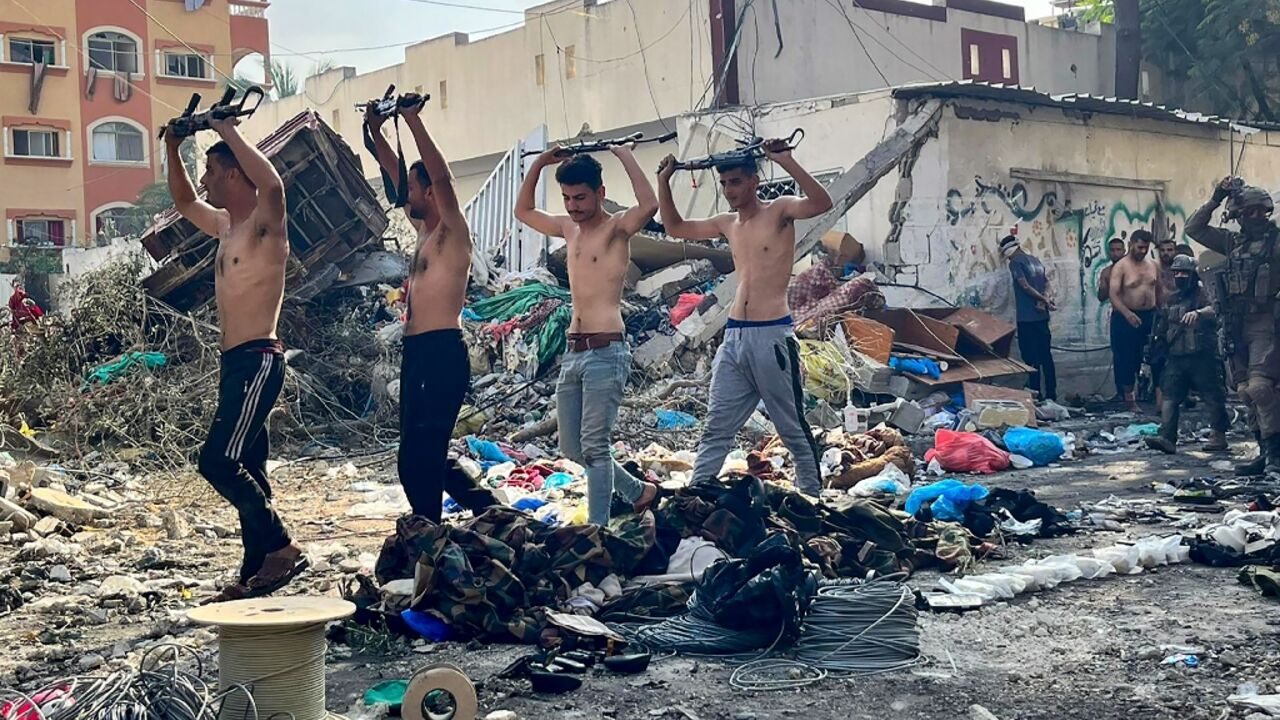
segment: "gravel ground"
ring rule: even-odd
[[[1279,619],[1276,605],[1235,582],[1235,571],[1187,564],[1130,576],[1078,582],[966,614],[923,614],[920,622],[925,663],[913,670],[854,680],[830,680],[796,691],[744,693],[729,686],[730,668],[716,661],[673,658],[657,661],[646,674],[633,677],[589,676],[583,690],[560,697],[535,696],[524,683],[494,679],[495,673],[528,649],[514,646],[451,643],[413,647],[400,642],[374,651],[335,645],[328,664],[330,708],[364,720],[373,716],[355,703],[366,688],[382,679],[405,677],[431,661],[458,663],[480,687],[481,716],[502,708],[525,718],[652,718],[849,720],[855,718],[1165,718],[1214,720],[1247,715],[1227,708],[1226,698],[1244,683],[1255,683],[1262,692],[1280,692]],[[19,559],[17,545],[0,546],[0,577],[42,599],[6,614],[0,626],[0,684],[25,687],[102,663],[126,662],[154,639],[173,639],[212,651],[213,634],[187,624],[182,611],[210,580],[222,578],[239,558],[232,514],[194,476],[143,479],[150,492],[105,527],[100,523],[74,538],[82,549],[62,557]],[[351,478],[330,477],[312,462],[280,468],[274,476],[279,507],[305,545],[341,543],[346,555],[290,587],[289,592],[337,595],[339,583],[364,553],[375,553],[393,521],[348,520],[340,510],[362,498],[350,489]],[[1110,497],[1155,499],[1151,481],[1211,474],[1208,462],[1225,458],[1193,452],[1172,457],[1128,452],[1094,456],[1054,468],[1005,473],[985,479],[996,486],[1034,489],[1044,501],[1065,508]],[[1169,525],[1134,523],[1121,532],[1100,532],[1004,548],[1005,558],[979,567],[1101,546],[1171,529]],[[149,584],[141,602],[103,609],[92,596],[94,586],[109,575],[127,575]],[[1160,664],[1173,651],[1164,645],[1195,647],[1203,664],[1194,670]],[[173,540],[155,522],[174,506],[192,529]],[[363,470],[375,479],[394,480],[394,465],[380,462]],[[921,572],[910,581],[919,588],[931,586],[935,576]]]

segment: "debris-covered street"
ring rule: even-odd
[[[1083,717],[1218,718],[1229,709],[1225,699],[1250,683],[1267,693],[1280,682],[1274,647],[1280,624],[1255,591],[1236,582],[1236,570],[1185,563],[1132,575],[1082,581],[967,613],[924,613],[920,620],[925,663],[913,670],[846,681],[829,681],[798,691],[745,695],[729,686],[730,667],[716,660],[677,657],[659,660],[642,677],[591,677],[582,691],[564,696],[535,696],[525,684],[492,677],[526,648],[502,644],[411,641],[384,634],[351,632],[328,653],[330,706],[350,717],[365,717],[358,700],[377,681],[410,675],[425,662],[458,662],[479,685],[484,710],[510,709],[524,717],[875,718],[891,715],[912,718],[988,717],[968,708],[979,704],[999,718]],[[122,506],[73,530],[65,524],[42,539],[4,546],[7,586],[22,593],[26,602],[9,610],[3,624],[3,675],[29,687],[35,680],[86,672],[114,662],[134,662],[151,643],[176,641],[212,653],[214,633],[191,626],[183,614],[236,552],[234,515],[191,473],[161,476],[120,474],[121,479],[87,477],[66,485],[87,491],[103,486],[125,498]],[[1001,487],[1033,489],[1044,501],[1067,509],[1118,497],[1133,513],[1117,532],[1103,529],[1023,546],[1012,542],[970,571],[1180,531],[1219,517],[1191,512],[1152,490],[1152,481],[1176,482],[1204,475],[1222,456],[1194,453],[1167,459],[1142,449],[1092,457],[1051,468],[1003,473]],[[283,513],[297,522],[309,553],[324,560],[290,592],[333,594],[361,568],[369,572],[393,517],[353,518],[348,511],[367,499],[366,487],[393,488],[396,480],[384,456],[346,462],[305,460],[275,468]],[[1198,668],[1163,663],[1179,652],[1197,656]],[[914,588],[931,588],[937,573],[921,572],[912,578]],[[1108,426],[1097,415],[1081,425]]]

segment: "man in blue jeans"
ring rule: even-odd
[[[638,205],[613,215],[602,208],[606,194],[600,163],[585,153],[567,157],[558,145],[539,156],[524,180],[517,202],[516,217],[539,233],[566,239],[568,254],[567,262],[572,300],[572,317],[568,335],[568,351],[563,358],[557,386],[557,409],[561,451],[570,459],[586,467],[588,478],[588,515],[590,523],[604,525],[609,521],[612,496],[616,492],[640,513],[657,497],[657,487],[633,477],[612,459],[610,442],[631,364],[620,306],[625,273],[630,260],[629,240],[656,215],[658,199],[629,147],[617,146],[612,149],[631,181]],[[557,163],[555,177],[560,186],[567,215],[551,215],[536,208],[535,190],[543,169]]]

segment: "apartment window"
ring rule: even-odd
[[[968,65],[969,75],[975,77],[980,76],[981,72],[980,55],[980,47],[975,43],[969,44],[969,54]]]
[[[543,87],[545,84],[545,58],[543,54],[539,54],[535,56],[535,82],[538,87]]]
[[[41,247],[61,247],[65,245],[66,234],[65,229],[66,221],[59,219],[20,219],[15,222],[17,238],[15,244],[19,245]]]
[[[9,55],[7,59],[9,62],[29,64],[40,63],[51,65],[55,64],[55,44],[51,41],[21,38],[11,38],[8,47]]]
[[[31,157],[54,158],[61,157],[59,137],[59,132],[52,130],[16,129],[13,132],[13,152],[14,156]]]
[[[961,38],[963,78],[990,83],[1018,84],[1019,78],[1017,54],[1018,42],[1016,36],[981,31],[961,27]]]
[[[439,82],[439,97],[438,99],[440,107],[443,110],[448,108],[448,102],[447,81],[443,80]]]
[[[92,130],[92,158],[96,161],[145,163],[144,141],[142,130],[123,122],[105,122]]]
[[[565,78],[572,79],[577,76],[576,59],[576,50],[575,46],[571,45],[564,48],[565,62]]]
[[[88,39],[88,52],[90,65],[100,70],[125,73],[139,73],[138,44],[134,39],[121,33],[108,31],[91,34]]]
[[[1006,48],[1002,48],[1001,52],[1002,60],[1002,77],[1007,80],[1011,80],[1013,76],[1012,65],[1012,55],[1010,49]]]
[[[198,79],[209,79],[208,64],[205,58],[199,55],[193,54],[164,53],[164,71],[167,76],[174,77]]]

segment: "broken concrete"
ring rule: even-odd
[[[13,529],[20,532],[24,532],[32,528],[36,523],[38,518],[34,515],[15,503],[0,497],[0,520],[11,521],[13,524]]]
[[[110,514],[104,509],[85,502],[64,492],[50,488],[36,488],[31,493],[30,504],[37,509],[71,524],[86,524],[97,518],[106,517]]]

